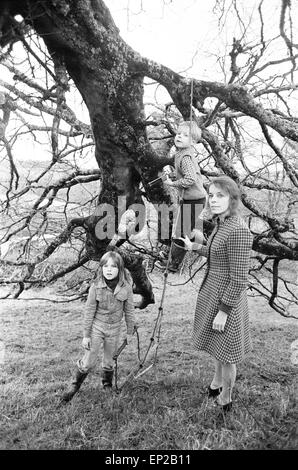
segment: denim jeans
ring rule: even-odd
[[[113,370],[114,362],[113,357],[118,347],[120,334],[121,330],[122,322],[111,324],[104,323],[94,318],[91,335],[91,345],[90,350],[85,351],[83,358],[79,359],[77,363],[79,370],[84,373],[89,372],[95,366],[102,348],[103,349],[102,364],[102,370]]]

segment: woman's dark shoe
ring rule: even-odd
[[[216,401],[217,405],[221,408],[222,412],[225,413],[231,411],[232,407],[232,401],[228,402],[228,403],[223,405],[219,403],[217,402],[219,401]]]
[[[221,393],[222,389],[222,387],[216,388],[217,389],[212,389],[210,385],[207,390],[208,398],[212,398],[216,397]]]
[[[222,408],[223,412],[227,412],[231,410],[232,408],[232,401],[224,405],[222,405]]]

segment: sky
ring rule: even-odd
[[[220,54],[226,54],[225,44],[232,46],[233,36],[239,38],[241,29],[239,21],[232,10],[225,16],[226,26],[218,23],[218,10],[214,10],[216,0],[105,0],[106,4],[110,10],[116,24],[120,30],[120,34],[126,42],[143,55],[159,62],[185,75],[198,75],[197,78],[204,79],[214,79],[214,57]],[[245,12],[251,19],[248,30],[251,35],[259,31],[258,10],[259,0],[246,0],[238,3],[238,8],[241,15]],[[273,34],[278,34],[276,16],[280,9],[280,0],[265,0],[262,8],[271,32],[276,29]],[[226,5],[230,5],[231,1],[227,0]],[[213,68],[209,70],[212,63]]]
[[[226,19],[227,28],[218,24],[218,15],[212,13],[216,0],[106,0],[106,3],[123,38],[129,45],[142,54],[175,70],[187,78],[194,77],[198,79],[223,81],[223,76],[217,56],[228,56],[234,35],[239,38],[239,22],[232,13]],[[169,96],[162,87],[145,86],[145,103],[156,101],[161,104],[169,102]],[[278,24],[276,20],[277,8],[280,9],[280,0],[264,1],[264,7],[267,20],[273,29]],[[255,0],[245,0],[244,7],[252,15],[249,31],[252,35],[259,27],[256,6],[259,2]],[[76,110],[83,121],[89,122],[87,109],[81,106],[81,97],[77,94],[68,97],[71,104]],[[33,158],[40,156],[40,151],[31,146],[29,150]],[[27,146],[26,137],[22,145],[23,150]],[[45,154],[50,158],[50,148]],[[229,59],[226,66],[229,72]],[[278,31],[271,31],[274,36]]]
[[[231,49],[234,35],[238,40],[242,34],[243,28],[235,14],[234,10],[228,8],[225,15],[219,23],[219,10],[215,8],[217,0],[104,0],[110,11],[123,39],[134,49],[142,55],[171,68],[187,78],[193,77],[200,80],[223,81],[222,63],[225,62],[226,74],[230,76],[230,62],[229,53]],[[258,8],[260,0],[244,0],[238,2],[238,8],[240,15],[250,19],[246,29],[246,34],[252,38],[259,35],[260,27]],[[265,37],[279,36],[277,17],[280,13],[280,0],[263,0],[262,13],[266,19],[264,30]],[[149,102],[155,100],[162,105],[169,101],[169,96],[163,87],[146,86],[144,101]],[[279,45],[274,44],[271,54],[273,60],[278,47],[285,47],[281,40]],[[240,54],[237,59],[237,63],[240,67],[247,58]],[[225,0],[227,6],[231,4],[233,0]]]
[[[106,3],[110,10],[121,35],[132,47],[143,55],[178,71],[181,72],[190,67],[194,53],[198,48],[202,51],[206,48],[206,43],[213,35],[209,33],[213,26],[207,22],[213,1],[188,0],[168,2],[157,0],[150,1],[130,0],[107,0]],[[213,27],[216,23],[215,16]]]
[[[209,46],[214,40],[217,18],[211,15],[213,1],[191,0],[175,0],[171,1],[151,0],[106,0],[106,4],[110,10],[116,24],[119,28],[122,38],[134,49],[142,55],[162,64],[180,73],[187,78],[197,75],[202,79],[210,78],[209,68],[214,59],[210,59]],[[161,104],[169,101],[169,96],[162,87],[158,87],[157,91],[152,87],[146,87],[145,96],[145,101],[149,102],[155,99]]]
[[[158,0],[107,0],[106,3],[123,38],[128,44],[143,55],[176,70],[186,77],[190,76],[188,70],[192,63],[195,55],[206,55],[205,59],[195,63],[192,72],[196,69],[201,78],[208,78],[208,65],[206,61],[210,51],[205,51],[205,47],[214,34],[214,29],[216,25],[215,15],[213,27],[207,21],[213,1],[189,0],[175,0],[171,2]],[[29,154],[32,161],[41,157],[50,159],[50,148],[41,152],[40,146],[32,145],[32,140],[30,136],[24,136],[21,143],[16,142],[15,149],[21,159],[27,159]],[[169,101],[169,94],[160,86],[156,89],[155,85],[145,86],[145,94],[144,101],[148,103],[157,100],[161,105]],[[89,123],[88,111],[82,103],[81,96],[77,93],[67,95],[68,102],[82,121]],[[22,49],[21,44],[15,44],[14,49],[16,54],[20,54]]]

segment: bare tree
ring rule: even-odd
[[[160,185],[148,185],[170,160],[156,148],[156,141],[171,141],[176,117],[189,118],[191,99],[193,118],[202,126],[204,151],[201,166],[207,179],[214,174],[225,173],[234,179],[242,190],[242,198],[254,237],[255,262],[252,271],[251,288],[267,297],[271,306],[284,315],[288,315],[286,299],[297,305],[298,299],[294,291],[298,280],[285,277],[279,268],[283,260],[298,261],[297,229],[294,224],[298,177],[296,154],[298,138],[298,124],[295,115],[297,40],[292,20],[296,6],[285,0],[275,2],[278,35],[271,37],[268,33],[264,11],[269,5],[265,0],[254,2],[255,10],[246,15],[241,0],[217,0],[214,4],[214,14],[218,19],[218,30],[224,28],[228,15],[237,16],[238,28],[227,52],[218,58],[223,78],[220,82],[201,80],[199,76],[188,80],[181,74],[142,56],[128,45],[121,37],[109,10],[102,0],[20,0],[16,1],[0,1],[1,63],[10,78],[0,78],[2,119],[0,125],[2,147],[10,169],[10,178],[2,208],[6,222],[2,244],[25,232],[30,238],[53,233],[55,237],[48,242],[45,250],[33,259],[24,258],[10,264],[20,270],[17,278],[12,273],[1,282],[19,283],[18,295],[26,285],[38,282],[33,273],[65,242],[70,241],[78,253],[73,263],[48,277],[48,282],[99,258],[106,249],[110,239],[99,239],[96,235],[96,226],[103,216],[98,210],[104,203],[112,204],[118,217],[118,197],[124,197],[128,207],[135,203],[144,204],[143,197],[153,203],[169,203],[169,196]],[[47,135],[51,146],[51,162],[40,174],[22,180],[13,152],[19,138],[24,132],[37,139]],[[154,301],[152,289],[142,264],[142,255],[121,247],[126,264],[131,269],[137,289],[143,298],[140,308]],[[167,90],[172,101],[152,116],[146,118],[143,100],[145,83],[149,78]],[[97,190],[91,190],[88,204],[84,209],[77,203],[75,217],[69,218],[72,188],[82,184],[86,187],[93,182],[98,182]],[[62,192],[64,199],[65,226],[49,224],[48,211]],[[88,111],[90,123],[78,118],[67,101],[73,89],[78,91]],[[78,155],[85,155],[88,148],[94,150],[98,169],[82,171],[76,163]],[[21,215],[20,199],[33,191],[39,196]],[[14,47],[21,44],[27,55],[26,65],[22,64]],[[264,285],[263,273],[268,271],[271,281]],[[272,60],[272,51],[277,45],[278,51]],[[150,131],[159,128],[159,137]],[[70,168],[69,155],[74,157]],[[251,158],[257,154],[257,162]]]

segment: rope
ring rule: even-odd
[[[163,288],[158,314],[152,334],[150,338],[149,344],[142,360],[140,360],[140,349],[139,336],[137,330],[138,348],[138,355],[139,363],[137,368],[133,367],[120,387],[118,387],[118,358],[121,353],[127,345],[127,341],[125,339],[122,344],[113,358],[115,362],[115,387],[118,392],[120,392],[126,383],[131,379],[137,378],[144,374],[156,364],[157,360],[157,353],[159,346],[160,340],[161,322],[163,314],[163,303],[165,298],[165,294],[167,285],[168,270],[170,259],[169,255],[167,262],[166,269],[164,273],[164,279]],[[145,369],[143,369],[144,364],[152,347],[155,342],[156,346],[153,362]]]
[[[189,123],[190,121],[189,134],[189,146],[191,146],[192,138],[192,132],[193,114],[193,78],[191,78],[190,89],[190,116]],[[183,270],[185,265],[185,258],[184,258],[181,265],[180,270],[180,275]],[[183,199],[184,189],[181,196],[181,199]]]
[[[118,387],[118,358],[119,356],[127,345],[127,340],[125,339],[113,358],[115,362],[115,387],[118,392],[120,392],[126,383],[132,378],[138,378],[157,364],[157,354],[160,342],[161,323],[163,314],[163,306],[167,284],[168,275],[171,258],[173,243],[173,237],[176,233],[177,225],[180,216],[184,191],[183,189],[180,199],[177,214],[172,229],[170,249],[164,273],[164,278],[163,289],[159,307],[158,310],[158,314],[148,347],[142,360],[140,360],[140,348],[139,335],[137,329],[133,331],[137,333],[138,351],[138,357],[139,363],[137,367],[131,370],[122,384],[121,387]],[[193,79],[191,79],[190,102],[190,118],[189,141],[190,146],[192,138],[191,136],[192,132],[193,109]],[[144,364],[151,349],[155,342],[156,346],[153,362],[143,369]]]
[[[161,322],[163,314],[163,306],[167,284],[168,273],[171,257],[171,253],[173,242],[173,233],[175,233],[181,209],[180,204],[178,207],[177,216],[174,222],[172,229],[172,234],[169,255],[168,257],[164,274],[163,290],[162,293],[160,303],[158,310],[158,314],[152,334],[150,338],[150,342],[148,346],[144,356],[141,361],[139,355],[139,363],[135,371],[134,367],[129,373],[125,380],[119,388],[118,385],[118,365],[117,361],[119,356],[126,346],[128,341],[125,339],[122,344],[113,358],[115,362],[115,387],[117,391],[121,391],[125,384],[132,378],[136,378],[141,376],[155,365],[157,361],[157,353],[159,346],[160,340]],[[140,372],[155,341],[156,347],[153,362],[145,369]],[[138,342],[138,356],[140,352],[139,343],[139,337],[137,332]]]
[[[193,118],[193,77],[191,80],[190,103],[190,124],[189,141],[189,145],[191,142],[192,124]]]

